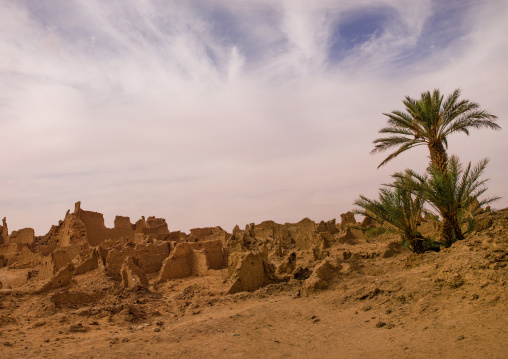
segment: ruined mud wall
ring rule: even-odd
[[[138,221],[135,225],[131,224],[129,217],[117,216],[114,221],[114,228],[106,228],[103,214],[96,212],[80,210],[77,213],[78,218],[82,221],[86,230],[89,244],[93,247],[100,245],[104,240],[109,239],[122,242],[133,241],[137,234],[144,234],[161,240],[170,234],[165,220],[149,216],[149,220],[145,222],[144,218]]]
[[[0,245],[5,243],[5,240],[8,236],[8,229],[6,221],[6,220],[5,216],[2,221],[2,225],[0,228]]]
[[[89,211],[83,211],[83,210],[77,213],[78,217],[83,223],[85,228],[88,241],[91,246],[97,246],[106,239],[120,240],[121,239],[133,238],[135,233],[131,227],[126,227],[124,221],[120,220],[120,221],[115,220],[115,226],[114,228],[106,228],[103,215],[100,213]],[[119,228],[115,227],[119,223]]]
[[[231,235],[220,227],[193,228],[188,235],[182,232],[170,232],[164,219],[152,217],[142,218],[134,224],[126,216],[116,216],[113,228],[106,228],[103,214],[97,212],[82,210],[80,202],[76,202],[74,213],[67,212],[64,219],[50,229],[47,235],[35,238],[33,229],[24,229],[12,232],[10,236],[4,236],[7,232],[6,222],[2,227],[2,238],[6,243],[0,245],[0,260],[13,268],[37,268],[38,276],[47,281],[44,288],[52,288],[70,283],[72,277],[99,268],[105,275],[132,290],[146,287],[147,277],[159,283],[178,278],[209,275],[210,271],[228,268],[228,258],[244,258],[247,252],[254,251],[264,259],[252,264],[248,264],[255,257],[249,256],[238,269],[235,290],[251,290],[262,283],[266,284],[276,279],[272,275],[275,269],[266,259],[270,256],[287,257],[287,263],[277,272],[289,274],[295,269],[295,250],[306,251],[314,256],[314,260],[325,258],[328,254],[327,248],[334,242],[353,241],[363,232],[350,226],[356,223],[353,215],[349,213],[341,216],[344,223],[336,224],[334,220],[316,223],[307,218],[295,223],[278,224],[273,221],[266,221],[259,224],[249,224],[241,231],[237,225]],[[259,272],[259,278],[253,275],[252,286],[246,272]]]
[[[15,231],[13,231],[10,236],[9,236],[5,238],[5,242],[6,244],[15,243],[32,244],[34,241],[34,229],[30,228],[26,228]]]
[[[14,231],[9,235],[6,220],[4,217],[0,229],[0,266],[11,265],[19,261],[23,262],[20,268],[24,268],[32,265],[36,265],[40,263],[34,254],[32,249],[35,237],[33,228],[26,228]]]

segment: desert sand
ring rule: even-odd
[[[342,214],[340,223],[333,221],[315,223],[307,219],[294,224],[261,223],[228,233],[219,227],[192,230],[190,234],[169,231],[164,220],[151,217],[132,224],[127,217],[117,217],[114,228],[105,228],[101,213],[83,211],[77,203],[74,213],[70,213],[44,237],[36,237],[28,229],[9,233],[5,223],[2,234],[0,280],[0,358],[406,358],[508,358],[508,209],[483,213],[474,234],[444,250],[417,255],[401,247],[398,238],[385,232],[372,237],[372,223],[357,223],[352,213]],[[422,220],[421,231],[435,231],[433,224]]]

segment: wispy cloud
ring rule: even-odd
[[[349,209],[359,193],[373,194],[379,184],[387,181],[390,173],[407,166],[426,167],[426,151],[407,153],[382,170],[374,170],[382,158],[368,156],[378,129],[385,123],[382,113],[401,108],[401,98],[438,87],[447,92],[461,86],[465,98],[473,99],[502,119],[506,117],[506,62],[508,46],[505,42],[507,6],[503,1],[453,1],[449,2],[393,0],[331,1],[185,1],[20,1],[0,0],[0,216],[6,216],[11,229],[33,225],[41,235],[80,199],[84,208],[104,212],[110,225],[115,214],[128,215],[135,219],[143,215],[165,216],[173,230],[198,226],[221,225],[230,230],[234,225],[267,219],[296,221],[307,215],[315,220],[332,218]],[[490,156],[491,193],[505,196],[507,146],[502,133],[483,131],[466,138],[451,138],[450,152],[463,154],[464,160]]]

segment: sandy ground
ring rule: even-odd
[[[332,248],[331,256],[341,256],[345,250],[359,255],[342,261],[342,266],[329,288],[307,297],[301,295],[301,281],[293,279],[286,283],[272,284],[251,293],[227,294],[227,270],[211,271],[206,277],[191,277],[166,283],[156,288],[155,292],[128,293],[122,290],[99,269],[77,277],[72,286],[42,295],[30,294],[22,290],[1,289],[0,294],[0,358],[336,358],[508,358],[508,231],[508,212],[493,227],[438,253],[429,253],[419,256],[404,252],[388,258],[377,255],[386,244],[386,239],[381,238],[352,245],[346,244]],[[17,272],[3,268],[0,272],[0,279],[14,281]],[[86,293],[95,293],[99,297],[86,297]],[[301,261],[306,261],[305,253],[300,253]]]

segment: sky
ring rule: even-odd
[[[218,225],[230,232],[234,227],[263,221],[296,222],[307,216],[314,221],[334,219],[350,209],[360,194],[375,198],[381,184],[391,182],[390,174],[408,168],[423,172],[429,161],[426,147],[418,147],[375,169],[388,153],[369,155],[379,131],[386,123],[385,113],[402,109],[404,96],[419,97],[422,92],[439,88],[444,95],[460,87],[463,98],[475,101],[498,118],[502,131],[482,130],[449,137],[449,154],[458,154],[464,163],[488,157],[491,161],[484,175],[489,178],[487,195],[504,197],[492,206],[500,209],[508,206],[507,84],[508,80],[508,2],[501,0],[418,0],[239,0],[110,0],[0,0],[0,217],[6,217],[10,231],[30,226],[42,236],[81,200],[81,208],[103,213],[110,228],[116,215],[129,216],[133,222],[145,215],[165,218],[171,231]]]

